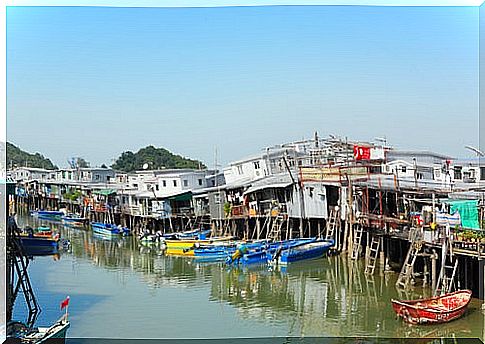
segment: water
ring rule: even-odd
[[[485,318],[481,310],[481,301],[473,300],[466,315],[460,319],[445,325],[429,326],[410,326],[397,319],[390,304],[390,298],[430,297],[430,290],[417,287],[407,294],[398,294],[394,286],[397,273],[383,273],[370,277],[364,275],[361,261],[356,266],[343,256],[331,257],[290,265],[287,269],[262,266],[247,268],[228,268],[220,263],[198,263],[189,258],[164,256],[155,248],[140,246],[133,237],[107,241],[89,231],[69,228],[27,217],[19,217],[19,226],[47,224],[59,230],[62,236],[71,240],[71,250],[56,257],[36,257],[28,269],[42,310],[36,325],[46,325],[58,319],[62,314],[59,308],[60,303],[68,294],[71,298],[69,309],[71,325],[68,337],[135,338],[210,338],[288,336],[305,337],[319,336],[336,337],[374,336],[385,337],[473,337],[483,339]],[[20,295],[15,308],[15,319],[25,319],[26,310]]]

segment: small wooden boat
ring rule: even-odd
[[[286,249],[278,249],[274,252],[273,256],[268,257],[268,261],[275,261],[280,264],[286,264],[299,261],[318,258],[322,258],[324,254],[329,251],[334,244],[334,240],[321,240],[312,242],[304,243],[300,245],[295,245],[291,246]]]
[[[168,233],[162,235],[162,238],[166,240],[188,239],[201,240],[205,240],[210,236],[211,232],[211,230],[203,230],[200,229],[196,230],[182,232]]]
[[[269,243],[254,248],[246,245],[241,245],[234,253],[234,254],[226,259],[226,264],[241,264],[245,265],[254,264],[261,264],[266,263],[280,250],[284,250],[313,242],[317,239],[314,238],[303,238],[299,239],[293,239]]]
[[[130,230],[126,227],[117,226],[113,224],[108,223],[92,222],[91,225],[94,233],[100,234],[106,236],[112,237],[121,236],[125,236],[130,235]]]
[[[39,211],[35,211],[31,212],[31,216],[37,217],[40,219],[50,220],[55,221],[61,221],[62,216],[64,216],[64,213],[60,211],[55,211],[37,210]]]
[[[20,234],[19,237],[22,245],[26,254],[30,256],[39,255],[50,255],[58,253],[59,245],[59,239],[56,237],[46,237],[24,234]]]
[[[67,214],[66,216],[62,216],[62,222],[65,226],[74,227],[78,227],[78,228],[87,226],[89,222],[89,219],[87,218],[82,217],[76,214]]]
[[[393,308],[397,315],[407,322],[413,324],[435,324],[448,322],[456,319],[462,316],[465,312],[471,299],[472,293],[470,290],[461,290],[427,299],[422,299],[406,301],[391,300]]]
[[[216,237],[208,239],[203,240],[191,239],[182,239],[168,240],[164,240],[164,242],[166,249],[165,253],[169,255],[195,256],[194,250],[198,248],[203,245],[221,245],[235,239],[236,237],[228,236],[226,237]]]
[[[63,317],[51,326],[49,327],[40,327],[30,328],[20,322],[11,322],[7,324],[7,338],[10,338],[18,340],[22,343],[42,344],[43,343],[64,343],[67,331],[70,326],[70,322]]]

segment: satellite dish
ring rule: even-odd
[[[147,170],[149,166],[148,163],[146,163],[143,165],[143,169],[146,170]]]

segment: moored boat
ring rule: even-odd
[[[64,216],[62,216],[62,222],[65,226],[76,227],[86,227],[89,223],[89,219],[84,217],[82,217],[76,214],[68,214]]]
[[[106,236],[119,236],[124,235],[122,236],[130,235],[130,231],[127,227],[123,227],[108,223],[94,222],[90,224],[92,228],[94,233],[97,233]]]
[[[59,235],[53,233],[49,227],[39,227],[34,229],[27,227],[19,234],[19,238],[24,250],[26,254],[30,256],[39,255],[50,255],[58,253],[59,245]]]
[[[407,322],[413,324],[435,324],[448,322],[456,319],[462,316],[465,312],[471,299],[472,293],[470,290],[461,290],[454,292],[426,299],[410,300],[407,301],[391,300],[392,306],[397,315]]]
[[[319,240],[318,241],[296,244],[285,249],[277,249],[274,254],[269,256],[268,259],[270,261],[276,261],[280,264],[286,264],[299,261],[311,259],[319,258],[323,257],[325,253],[329,251],[334,244],[334,240]]]
[[[7,338],[13,338],[20,339],[20,343],[30,343],[34,344],[49,343],[64,343],[67,331],[70,326],[70,322],[64,316],[50,327],[37,327],[31,328],[20,322],[10,322],[7,326]]]
[[[40,219],[43,219],[55,221],[61,221],[62,217],[63,215],[64,217],[64,213],[60,211],[36,210],[38,211],[32,211],[31,214],[32,216],[37,217]]]
[[[166,254],[172,255],[195,256],[194,250],[204,245],[222,245],[235,239],[235,237],[229,236],[225,237],[216,237],[208,239],[201,240],[195,239],[182,239],[168,240],[164,240],[164,244],[166,245]]]

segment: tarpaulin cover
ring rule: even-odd
[[[450,211],[452,214],[458,211],[460,215],[462,227],[474,229],[480,229],[478,218],[478,200],[466,200],[462,201],[456,201],[450,202]]]

